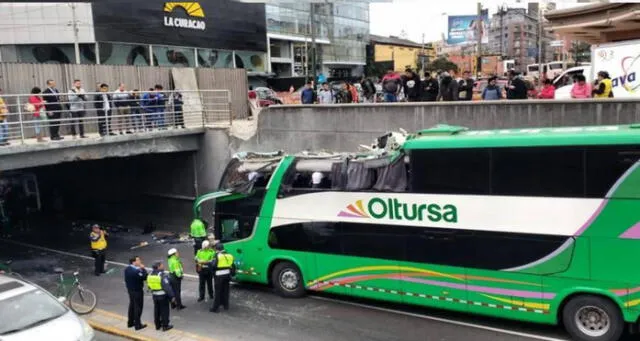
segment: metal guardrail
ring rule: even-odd
[[[230,126],[233,118],[231,110],[231,98],[228,90],[186,90],[184,91],[152,91],[135,93],[126,91],[124,96],[113,91],[105,92],[89,92],[77,94],[61,91],[55,95],[47,94],[14,94],[0,95],[4,102],[5,112],[0,107],[0,144],[43,142],[50,140],[58,140],[70,135],[74,138],[99,136],[107,138],[112,135],[139,134],[160,130],[195,128],[209,126]],[[107,101],[109,110],[104,110]]]

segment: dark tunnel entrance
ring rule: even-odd
[[[191,152],[177,153],[153,154],[131,157],[72,162],[0,173],[0,214],[3,236],[20,233],[29,239],[62,235],[66,229],[72,229],[74,225],[92,222],[117,226],[143,227],[150,224],[160,229],[185,232],[191,219],[191,205],[196,194],[195,153]]]

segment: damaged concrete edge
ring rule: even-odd
[[[138,334],[117,328],[112,327],[89,319],[87,319],[87,323],[94,329],[101,332],[135,341],[152,341],[155,339],[142,336]]]

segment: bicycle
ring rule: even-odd
[[[71,281],[65,279],[64,274],[64,270],[61,268],[55,268],[54,270],[59,276],[59,280],[56,291],[56,297],[63,297],[67,300],[65,302],[71,310],[80,315],[90,314],[97,306],[97,297],[94,292],[84,287],[80,282],[78,277],[79,271],[73,272],[73,280]]]
[[[14,272],[11,268],[12,260],[8,260],[0,263],[0,274],[8,275],[11,276],[16,277],[19,279],[23,279],[22,275],[18,274],[20,273]]]

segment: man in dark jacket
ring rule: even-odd
[[[463,79],[459,83],[459,101],[471,101],[473,98],[473,90],[475,81],[471,78],[471,74],[468,70],[463,73]]]
[[[301,103],[304,104],[313,104],[314,102],[314,92],[312,88],[312,84],[311,82],[307,82],[304,89],[302,90],[301,95]]]
[[[126,286],[129,296],[128,321],[127,326],[130,328],[135,326],[135,330],[145,329],[147,325],[141,323],[141,317],[143,308],[144,296],[143,290],[144,282],[147,278],[148,275],[139,257],[135,256],[129,260],[129,266],[124,271],[124,277]]]
[[[421,99],[421,86],[422,88],[420,77],[414,72],[411,69],[407,68],[403,79],[403,84],[404,92],[405,96],[409,102],[419,102]]]
[[[506,87],[507,93],[507,99],[527,99],[527,88],[526,84],[522,78],[513,70],[509,70],[508,75],[508,83]]]
[[[56,82],[53,80],[47,80],[47,88],[43,92],[43,98],[45,105],[46,113],[49,119],[49,125],[51,140],[61,140],[64,138],[59,135],[60,125],[60,119],[62,115],[63,107],[60,101],[60,95],[58,90],[56,87]]]
[[[362,89],[363,103],[375,103],[376,95],[377,90],[376,89],[375,85],[371,79],[362,77],[361,85]]]
[[[439,93],[439,84],[437,79],[431,76],[430,72],[425,72],[425,79],[422,84],[424,88],[424,101],[436,101]]]
[[[449,73],[445,72],[442,75],[442,80],[440,86],[440,92],[438,96],[438,100],[445,101],[457,101],[459,92],[458,91],[458,83]]]
[[[108,85],[103,83],[100,87],[100,93],[94,96],[94,106],[97,112],[98,120],[98,128],[100,136],[115,135],[112,131],[111,122],[111,111],[113,108],[112,96],[108,92],[109,88]]]

